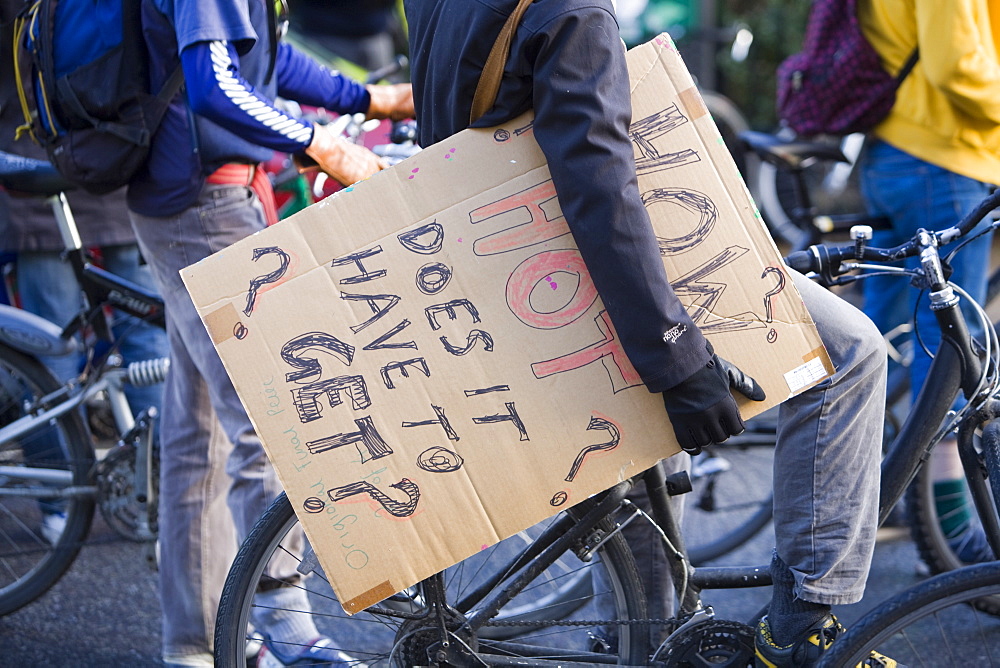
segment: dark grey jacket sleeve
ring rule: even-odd
[[[614,17],[597,8],[566,13],[530,38],[522,54],[533,61],[534,134],[547,159],[563,213],[629,358],[650,390],[658,392],[674,386],[705,366],[709,359],[705,339],[671,289],[662,264],[657,241],[638,191],[632,143],[627,132],[631,119],[631,101],[624,49]],[[664,333],[673,329],[685,332],[669,343],[664,341]]]

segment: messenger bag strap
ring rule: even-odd
[[[896,76],[897,88],[909,74],[916,64],[919,58],[919,48],[915,48]]]
[[[533,0],[518,0],[518,4],[507,20],[490,52],[482,72],[476,89],[470,114],[470,125],[474,124],[481,117],[494,105],[499,89],[505,64],[509,56],[510,47],[515,33],[522,16]]]

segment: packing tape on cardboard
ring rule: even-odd
[[[679,92],[679,100],[682,107],[688,117],[692,120],[696,119],[708,114],[708,110],[701,95],[695,86]]]
[[[396,593],[396,591],[391,582],[387,580],[364,593],[344,603],[344,610],[350,614],[353,614],[369,607]]]
[[[214,344],[218,344],[231,338],[242,338],[239,331],[245,331],[238,312],[233,304],[229,303],[209,313],[202,318]]]

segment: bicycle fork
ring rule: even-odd
[[[1000,521],[997,514],[1000,501],[1000,419],[1000,401],[992,398],[970,418],[964,421],[959,429],[958,446],[959,454],[970,490],[988,542],[993,551],[995,557],[1000,557]],[[976,452],[973,442],[974,430],[984,424],[981,440],[983,457]]]

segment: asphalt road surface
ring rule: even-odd
[[[6,668],[111,667],[122,668],[160,665],[160,606],[156,573],[147,562],[147,546],[121,539],[103,522],[98,511],[92,526],[90,537],[72,566],[59,582],[40,598],[16,612],[0,618],[0,666]]]

